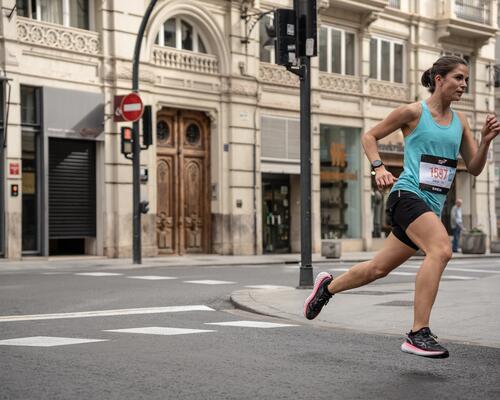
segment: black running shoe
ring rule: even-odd
[[[311,320],[317,317],[317,316],[325,305],[326,305],[332,296],[327,289],[327,287],[334,278],[327,272],[322,272],[317,275],[313,289],[310,295],[306,300],[304,306],[304,315],[307,319]]]
[[[447,349],[440,345],[437,341],[437,336],[433,335],[429,327],[425,327],[416,332],[409,332],[405,341],[401,346],[401,351],[411,354],[432,358],[445,358],[449,357],[449,353]]]

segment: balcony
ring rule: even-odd
[[[357,13],[362,15],[363,23],[364,26],[368,26],[377,19],[379,15],[389,4],[389,0],[323,0],[322,2],[323,4],[319,7],[328,8],[338,8],[346,10]]]
[[[361,78],[354,76],[349,76],[331,73],[320,73],[319,80],[319,86],[320,90],[332,92],[336,92],[346,94],[356,94],[358,95],[362,93],[361,82]]]
[[[397,101],[408,102],[410,90],[407,84],[395,83],[391,82],[374,80],[370,79],[368,82],[369,91],[369,95],[372,97],[388,100]]]
[[[443,0],[438,18],[438,37],[440,41],[452,35],[476,40],[478,45],[482,45],[496,34],[496,24],[493,7],[496,3],[492,0]]]
[[[219,73],[219,69],[218,60],[216,56],[208,54],[197,53],[189,51],[180,50],[172,48],[160,46],[153,46],[153,63],[158,66],[186,71],[215,75]]]
[[[299,87],[299,78],[295,75],[288,71],[283,67],[278,65],[265,63],[261,62],[259,69],[259,82],[266,83],[276,85],[284,86]]]
[[[99,55],[101,51],[101,42],[99,33],[64,26],[17,16],[17,36],[19,41],[23,43],[57,49],[89,55]]]

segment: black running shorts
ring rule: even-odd
[[[386,212],[392,227],[392,233],[401,241],[407,245],[417,250],[419,249],[417,245],[411,241],[405,232],[408,226],[421,215],[427,212],[432,211],[428,205],[417,195],[409,191],[397,190],[390,194],[387,203]]]

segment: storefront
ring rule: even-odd
[[[95,254],[97,233],[96,168],[96,148],[103,139],[104,106],[102,95],[91,93],[43,87],[21,86],[22,177],[22,255]]]
[[[326,125],[320,125],[320,178],[321,184],[320,188],[321,216],[321,239],[341,238],[356,239],[361,238],[361,183],[360,158],[361,154],[360,145],[360,128]]]

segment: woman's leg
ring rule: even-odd
[[[437,293],[441,276],[448,262],[452,256],[452,251],[447,231],[438,217],[432,212],[426,212],[420,216],[408,226],[406,233],[410,239],[424,251],[426,255],[416,277],[414,301],[414,321],[412,331],[415,332],[424,327],[429,327],[430,315]]]
[[[399,240],[391,233],[385,241],[383,247],[375,256],[372,260],[357,264],[352,267],[348,271],[337,277],[329,284],[328,291],[333,294],[341,292],[350,289],[362,286],[380,278],[384,277],[397,267],[414,255],[416,251]]]

